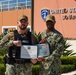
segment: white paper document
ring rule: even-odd
[[[38,57],[42,57],[49,56],[50,55],[49,46],[47,43],[43,43],[45,44],[40,44],[36,45],[38,46]]]
[[[30,45],[22,45],[21,47],[20,58],[29,59],[36,59],[40,57],[50,56],[48,55],[50,55],[49,46],[47,43],[45,43],[43,44]]]
[[[21,46],[21,52],[20,57],[22,58],[29,59],[33,58],[31,59],[36,59],[37,57],[37,46],[36,45],[32,46],[34,45],[25,45]]]

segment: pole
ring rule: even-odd
[[[34,0],[32,0],[31,4],[32,2],[31,7],[32,5],[31,10],[31,31],[34,31]]]

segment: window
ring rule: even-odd
[[[17,29],[17,26],[2,26],[2,33],[6,34],[11,31]],[[31,30],[31,26],[28,26],[27,28],[30,32]]]
[[[16,27],[18,26],[2,26],[2,33],[6,34],[11,31],[18,28]]]

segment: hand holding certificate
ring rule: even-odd
[[[42,57],[49,56],[50,54],[49,47],[50,46],[46,43],[42,44],[32,45],[23,45],[21,48],[21,52],[20,56],[21,58],[30,59],[36,59]]]

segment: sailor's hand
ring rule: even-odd
[[[12,43],[17,46],[19,47],[22,46],[21,42],[19,41],[13,41]]]
[[[39,58],[38,57],[37,61],[41,62],[45,61],[45,58],[41,58],[43,57]]]
[[[35,59],[31,59],[31,61],[33,64],[37,63],[37,60]]]
[[[47,41],[44,37],[44,39],[43,39],[38,43],[47,43]]]

